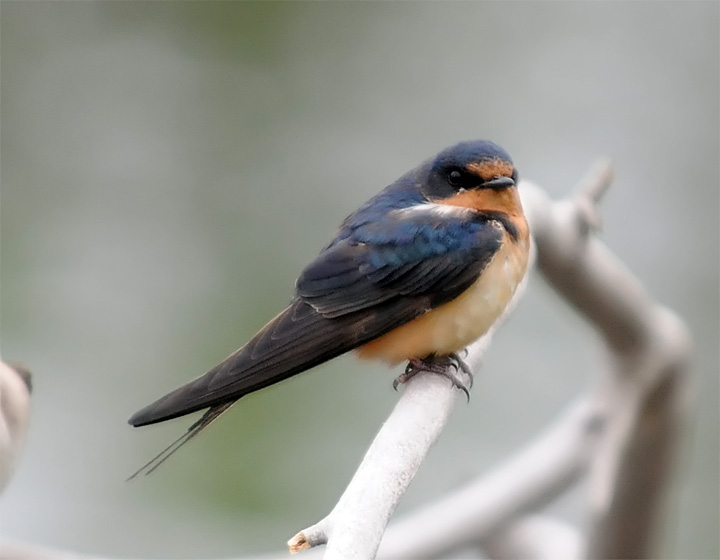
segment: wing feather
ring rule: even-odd
[[[421,297],[412,301],[395,301],[377,309],[368,309],[332,319],[323,316],[307,303],[298,299],[271,322],[247,344],[207,373],[175,390],[133,415],[129,422],[135,427],[167,420],[230,401],[283,380],[351,350],[418,316],[428,307]]]
[[[301,275],[296,284],[296,297],[288,308],[271,321],[247,344],[204,375],[184,385],[138,412],[130,420],[131,425],[138,426],[159,422],[232,401],[301,372],[360,346],[416,318],[431,309],[452,300],[474,283],[500,246],[503,233],[487,221],[462,219],[445,210],[430,216],[421,212],[405,213],[376,222],[363,222],[342,232],[339,240],[325,249]]]

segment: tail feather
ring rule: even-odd
[[[341,317],[331,318],[324,317],[305,301],[297,300],[263,328],[251,341],[207,373],[171,392],[133,415],[128,422],[135,427],[152,424],[179,417],[206,408],[210,409],[180,437],[130,477],[134,478],[142,473],[150,474],[181,447],[212,423],[241,397],[295,375],[356,348],[423,313],[428,307],[428,301],[424,297],[411,300],[397,300],[376,308],[352,313]]]
[[[168,420],[233,400],[278,382],[348,351],[358,344],[346,336],[344,342],[338,340],[336,326],[305,303],[297,301],[269,323],[249,342],[207,373],[174,390],[136,413],[130,418],[129,423],[137,427]]]
[[[150,474],[154,471],[183,446],[213,422],[223,413],[233,405],[237,401],[233,401],[224,404],[212,407],[196,422],[191,425],[186,432],[141,467],[125,480],[126,482],[132,480],[142,474],[146,476]]]
[[[384,308],[356,312],[338,318],[326,318],[302,300],[297,300],[270,322],[248,343],[210,371],[166,395],[133,415],[128,422],[137,427],[173,419],[206,408],[237,400],[243,396],[288,378],[347,352],[418,316],[427,308],[427,301],[419,300],[410,302],[401,300],[387,304]]]

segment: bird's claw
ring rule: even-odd
[[[453,386],[461,390],[465,393],[466,397],[469,403],[470,397],[469,389],[473,383],[473,375],[468,365],[456,352],[447,356],[435,357],[437,356],[431,356],[424,359],[410,359],[405,371],[393,381],[393,388],[397,391],[398,384],[403,384],[407,382],[419,372],[424,371],[438,374],[447,378],[452,382]],[[457,374],[460,370],[469,377],[469,387],[464,382]],[[454,367],[454,372],[448,368]]]
[[[394,390],[397,391],[398,387],[399,384],[403,384],[407,382],[410,378],[411,376],[406,375],[408,374],[407,369],[406,372],[400,375],[393,380],[393,384],[392,385]]]
[[[472,371],[470,367],[458,353],[449,354],[449,358],[455,361],[451,364],[456,366],[456,371],[461,370],[468,376],[469,380],[469,385],[471,389],[473,385],[474,377]],[[467,357],[468,353],[467,349],[465,349],[460,353],[464,353],[464,357]]]

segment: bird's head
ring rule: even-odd
[[[433,161],[423,192],[427,199],[437,203],[471,207],[480,210],[504,211],[504,208],[494,208],[499,205],[506,206],[513,199],[517,199],[515,190],[518,177],[517,172],[509,155],[504,149],[492,142],[484,140],[476,140],[459,143],[440,152]],[[514,191],[513,196],[508,197],[508,190]]]
[[[444,150],[438,154],[432,164],[425,195],[434,200],[452,197],[460,193],[472,190],[483,189],[497,190],[515,187],[517,179],[517,173],[509,155],[503,148],[492,142],[484,140],[462,142]]]

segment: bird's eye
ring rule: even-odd
[[[463,175],[461,171],[456,169],[451,171],[448,175],[448,182],[454,186],[458,186],[462,184],[463,180]]]

